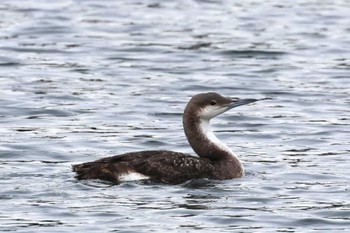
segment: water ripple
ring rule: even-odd
[[[0,184],[0,231],[33,232],[111,232],[115,231],[136,232],[196,231],[211,232],[347,232],[350,226],[349,178],[349,88],[349,6],[343,1],[298,1],[294,2],[258,1],[151,1],[41,1],[2,0],[0,4],[0,68]],[[146,182],[123,183],[117,186],[98,180],[76,181],[70,165],[122,153],[139,150],[162,149],[193,153],[182,131],[182,111],[190,97],[197,92],[217,91],[224,95],[245,98],[272,98],[226,113],[212,121],[214,133],[231,148],[243,161],[246,172],[245,178],[225,181],[193,180],[177,186]]]

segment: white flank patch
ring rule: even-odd
[[[129,173],[121,174],[118,178],[118,180],[122,182],[135,181],[149,179],[149,177],[139,173],[135,172],[131,172]]]

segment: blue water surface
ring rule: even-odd
[[[350,228],[350,59],[350,5],[348,1],[266,1],[258,0],[238,1],[180,0],[176,1],[106,0],[62,0],[58,1],[38,0],[1,0],[0,8],[0,231],[7,232],[279,232],[348,232]],[[242,160],[246,169],[245,178],[223,181],[198,180],[179,185],[170,185],[146,183],[126,183],[116,186],[100,181],[76,181],[70,165],[130,151],[163,149],[192,153],[182,130],[182,112],[188,100],[195,94],[209,91],[244,98],[271,98],[271,99],[235,109],[212,121],[214,131]]]

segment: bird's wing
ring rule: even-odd
[[[138,172],[144,175],[149,176],[152,180],[161,181],[167,183],[181,183],[187,180],[198,178],[210,178],[214,166],[210,164],[208,159],[196,157],[186,154],[168,151],[166,155],[158,155],[150,156],[141,160],[134,160],[130,165]]]

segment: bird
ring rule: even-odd
[[[219,115],[233,108],[258,101],[260,99],[245,99],[225,97],[215,92],[208,92],[194,95],[190,100],[185,108],[183,115],[183,126],[186,137],[189,143],[196,155],[166,150],[154,150],[131,152],[103,158],[90,162],[72,165],[72,169],[76,174],[77,180],[96,179],[108,181],[117,184],[128,181],[147,180],[155,182],[170,184],[180,184],[190,180],[199,179],[228,180],[227,179],[241,178],[244,174],[244,168],[241,161],[233,151],[216,137],[210,127],[210,120]]]

